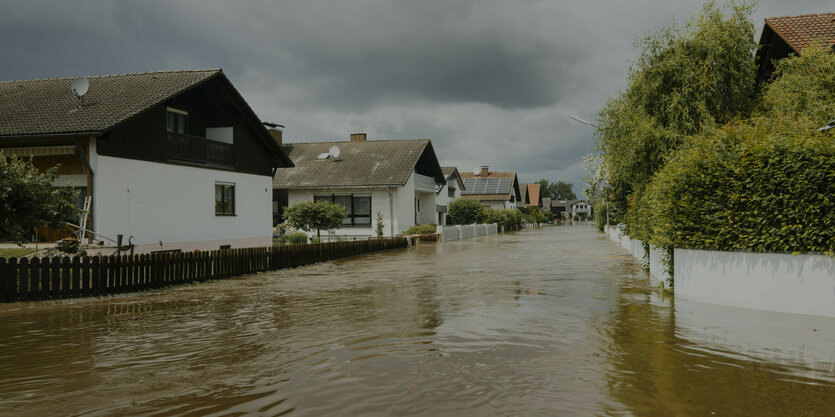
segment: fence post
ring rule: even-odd
[[[7,302],[8,300],[7,296],[8,292],[8,266],[5,258],[0,258],[0,302]]]
[[[19,268],[17,263],[17,259],[13,257],[7,260],[6,271],[6,295],[5,300],[8,302],[13,302],[18,300],[18,289],[19,288],[18,279],[19,274],[18,272]]]
[[[89,297],[91,284],[90,281],[90,259],[88,256],[84,256],[81,260],[81,288],[83,297]]]
[[[71,273],[71,295],[74,299],[81,295],[80,287],[81,281],[81,269],[80,260],[79,256],[73,256],[72,260]]]

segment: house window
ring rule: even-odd
[[[226,215],[235,215],[235,184],[229,183],[215,183],[215,212],[217,216]]]
[[[456,189],[453,187],[449,187],[448,190],[448,197],[453,198],[455,197],[455,193]]]
[[[329,201],[341,205],[345,210],[346,216],[343,220],[343,226],[371,226],[371,195],[358,195],[354,194],[342,195],[333,195],[314,195],[314,202],[323,201]]]
[[[186,134],[188,131],[188,113],[184,111],[172,108],[167,108],[167,131],[175,133]]]

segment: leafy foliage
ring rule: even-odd
[[[520,209],[503,209],[502,212],[507,216],[507,220],[506,227],[512,229],[517,229],[521,227],[523,214]]]
[[[813,131],[795,132],[789,134],[775,133],[758,126],[741,125],[723,128],[718,134],[700,137],[685,149],[681,149],[659,173],[636,204],[631,235],[662,247],[757,251],[835,252],[835,143],[830,136]]]
[[[300,244],[307,243],[308,237],[306,233],[302,232],[295,232],[287,235],[285,241],[286,243],[291,244]]]
[[[78,211],[74,202],[77,192],[69,187],[53,187],[52,182],[58,175],[58,167],[54,167],[41,174],[28,159],[8,158],[0,153],[0,239],[6,239],[18,243],[23,242],[36,228],[44,226],[59,228],[64,227],[64,221],[76,215]]]
[[[383,237],[384,233],[384,224],[383,220],[382,211],[378,210],[376,214],[376,219],[375,232],[377,237]]]
[[[641,191],[675,151],[686,142],[691,135],[707,133],[719,126],[748,115],[753,105],[755,66],[751,57],[755,48],[753,24],[748,20],[752,7],[731,1],[726,8],[717,7],[714,2],[707,2],[700,13],[681,28],[673,25],[655,32],[636,43],[643,52],[629,73],[627,90],[609,101],[598,114],[598,148],[602,153],[601,169],[605,174],[606,184],[602,193],[610,204],[609,214],[613,222],[628,221],[625,217],[635,193]]]
[[[522,211],[524,212],[523,217],[524,220],[529,223],[544,223],[549,221],[547,214],[550,214],[550,212],[546,212],[539,207],[531,206],[532,207],[527,207]]]
[[[573,184],[560,181],[552,183],[543,178],[537,181],[536,183],[540,184],[541,188],[540,194],[542,198],[550,198],[558,200],[562,200],[577,199],[576,195],[573,191]]]
[[[483,222],[487,224],[491,224],[496,223],[499,227],[503,228],[507,228],[508,218],[507,214],[501,210],[493,208],[488,208],[485,212],[485,217]]]
[[[340,205],[335,203],[322,201],[316,202],[309,201],[295,204],[285,209],[284,214],[288,224],[296,228],[310,232],[315,230],[317,234],[317,240],[320,236],[320,230],[332,230],[341,227],[343,220],[346,216],[345,209]]]
[[[454,225],[478,224],[484,222],[485,210],[480,201],[464,199],[459,199],[451,202],[448,206],[448,214],[447,219],[449,224]]]
[[[422,235],[435,234],[437,230],[436,225],[426,224],[422,224],[420,225],[416,225],[409,228],[404,234],[410,235],[417,234]]]

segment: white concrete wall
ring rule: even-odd
[[[650,275],[651,281],[657,284],[662,284],[666,287],[668,287],[670,275],[664,262],[665,250],[650,245],[650,255],[649,259]]]
[[[437,224],[438,222],[435,201],[436,203],[434,192],[426,193],[428,192],[417,192],[415,198],[420,201],[420,210],[418,213],[418,224]]]
[[[676,297],[708,303],[774,311],[835,317],[835,258],[822,255],[798,255],[708,251],[675,249],[674,280]]]
[[[96,157],[93,204],[94,226],[97,233],[115,239],[117,234],[123,234],[125,243],[132,234],[134,244],[164,245],[160,249],[178,249],[165,245],[177,242],[182,248],[202,242],[201,247],[213,246],[215,250],[221,245],[230,244],[235,247],[272,245],[271,208],[272,185],[271,177],[103,156]],[[215,216],[215,186],[216,182],[235,183],[235,216]]]
[[[409,228],[415,225],[415,211],[416,213],[415,200],[414,171],[412,171],[405,185],[397,190],[395,204],[395,218],[394,222],[396,234],[404,233]]]
[[[445,226],[441,228],[440,232],[442,233],[444,241],[452,241],[459,240],[459,228],[456,226]]]

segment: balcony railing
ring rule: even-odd
[[[234,166],[234,148],[232,144],[212,140],[201,137],[172,132],[168,132],[168,159],[202,164],[226,166],[230,167]]]

